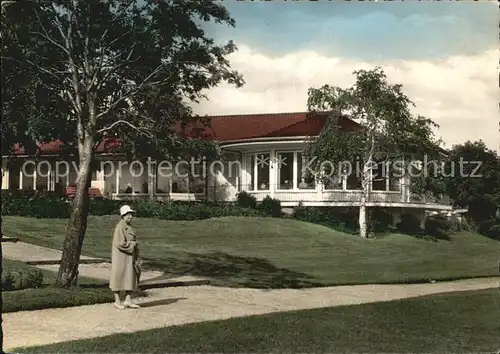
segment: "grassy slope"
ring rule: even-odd
[[[3,313],[51,308],[58,308],[91,304],[113,302],[113,296],[109,288],[97,287],[95,285],[102,282],[95,280],[82,277],[79,278],[80,288],[62,289],[56,288],[52,286],[55,281],[56,273],[46,270],[42,270],[44,277],[44,284],[41,288],[35,289],[27,289],[3,292]],[[6,272],[16,273],[20,271],[26,272],[34,268],[22,262],[10,260],[3,258],[3,267],[4,277]]]
[[[434,295],[413,299],[388,302],[264,315],[195,324],[124,334],[118,334],[100,338],[62,343],[43,347],[31,348],[21,352],[31,353],[68,352],[76,353],[95,352],[129,353],[138,352],[158,353],[171,352],[321,352],[407,353],[424,352],[430,353],[493,352],[500,348],[499,306],[500,293],[498,289]]]
[[[498,276],[499,242],[471,233],[463,232],[452,236],[450,240],[431,241],[398,234],[386,235],[377,239],[366,240],[321,226],[289,219],[229,217],[199,221],[171,221],[151,219],[135,219],[134,224],[137,231],[143,256],[157,267],[171,273],[211,276],[221,284],[242,286],[277,287],[410,281],[422,279],[442,279],[458,277],[489,276]],[[24,241],[61,249],[66,227],[65,220],[47,220],[5,216],[3,222],[5,235],[19,238]],[[90,217],[88,230],[83,248],[83,254],[109,259],[112,230],[118,218],[112,216],[102,217]]]

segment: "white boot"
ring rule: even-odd
[[[114,295],[115,299],[114,306],[115,307],[118,309],[125,309],[125,306],[122,305],[120,297],[120,293],[119,292],[115,292]]]
[[[130,295],[131,294],[127,294],[125,300],[123,304],[126,307],[133,308],[137,309],[141,307],[140,306],[136,304],[132,303]]]

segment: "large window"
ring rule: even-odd
[[[372,190],[377,191],[386,191],[387,187],[387,172],[382,168],[380,167],[384,165],[378,164],[377,167],[372,170]]]
[[[374,170],[372,176],[372,191],[388,191],[399,192],[401,189],[401,182],[399,177],[391,176],[391,171],[383,164],[379,164],[377,169]]]
[[[349,175],[347,177],[347,183],[346,189],[349,190],[358,190],[362,189],[361,179],[359,175],[354,171]]]
[[[315,177],[307,167],[307,158],[300,152],[296,152],[297,160],[297,179],[298,189],[315,189]]]
[[[343,190],[343,177],[342,173],[334,168],[332,164],[325,163],[323,171],[324,176],[322,179],[323,185],[325,190]]]
[[[401,179],[400,177],[396,177],[390,176],[389,179],[389,191],[400,192],[401,190]]]
[[[250,155],[246,155],[245,160],[245,169],[248,175],[246,185],[244,189],[246,189],[250,191],[254,191],[255,177],[255,156],[256,155],[252,154]]]
[[[257,190],[270,190],[270,153],[257,153],[253,154],[246,155],[246,159],[245,163],[247,175],[247,182],[246,189],[250,191]]]
[[[293,189],[294,185],[294,152],[284,152],[282,153],[277,153],[278,187],[278,189]]]
[[[257,190],[270,190],[270,153],[258,153],[255,158],[257,169],[257,174],[256,178],[257,182]]]

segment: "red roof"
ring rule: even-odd
[[[325,114],[312,116],[305,112],[298,113],[279,113],[259,114],[237,115],[213,116],[207,117],[209,121],[206,127],[198,121],[187,124],[183,124],[177,123],[174,129],[177,133],[186,137],[200,137],[206,139],[212,139],[222,143],[237,140],[267,137],[284,137],[315,136],[320,133],[326,122],[327,117]],[[39,150],[39,154],[57,154],[60,150],[63,143],[58,140],[53,142],[41,144]],[[108,138],[97,147],[96,152],[102,153],[107,152],[119,146],[119,141]],[[351,120],[345,119],[343,124],[348,130],[360,125]],[[17,145],[14,150],[14,155],[22,155],[26,152]]]
[[[326,115],[312,117],[308,117],[308,113],[303,112],[299,113],[281,113],[259,114],[236,115],[214,116],[209,117],[210,121],[207,127],[202,128],[200,123],[188,124],[182,128],[182,135],[193,136],[201,132],[197,131],[192,134],[193,130],[201,129],[203,138],[216,140],[222,143],[230,141],[265,137],[304,136],[314,136],[319,134],[323,127],[326,121]]]

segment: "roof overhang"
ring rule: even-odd
[[[295,137],[270,137],[262,138],[246,139],[230,141],[220,142],[219,144],[222,150],[236,150],[242,152],[252,151],[266,149],[268,150],[273,149],[285,149],[296,148],[308,143],[308,142],[311,137],[305,136],[299,136]]]

